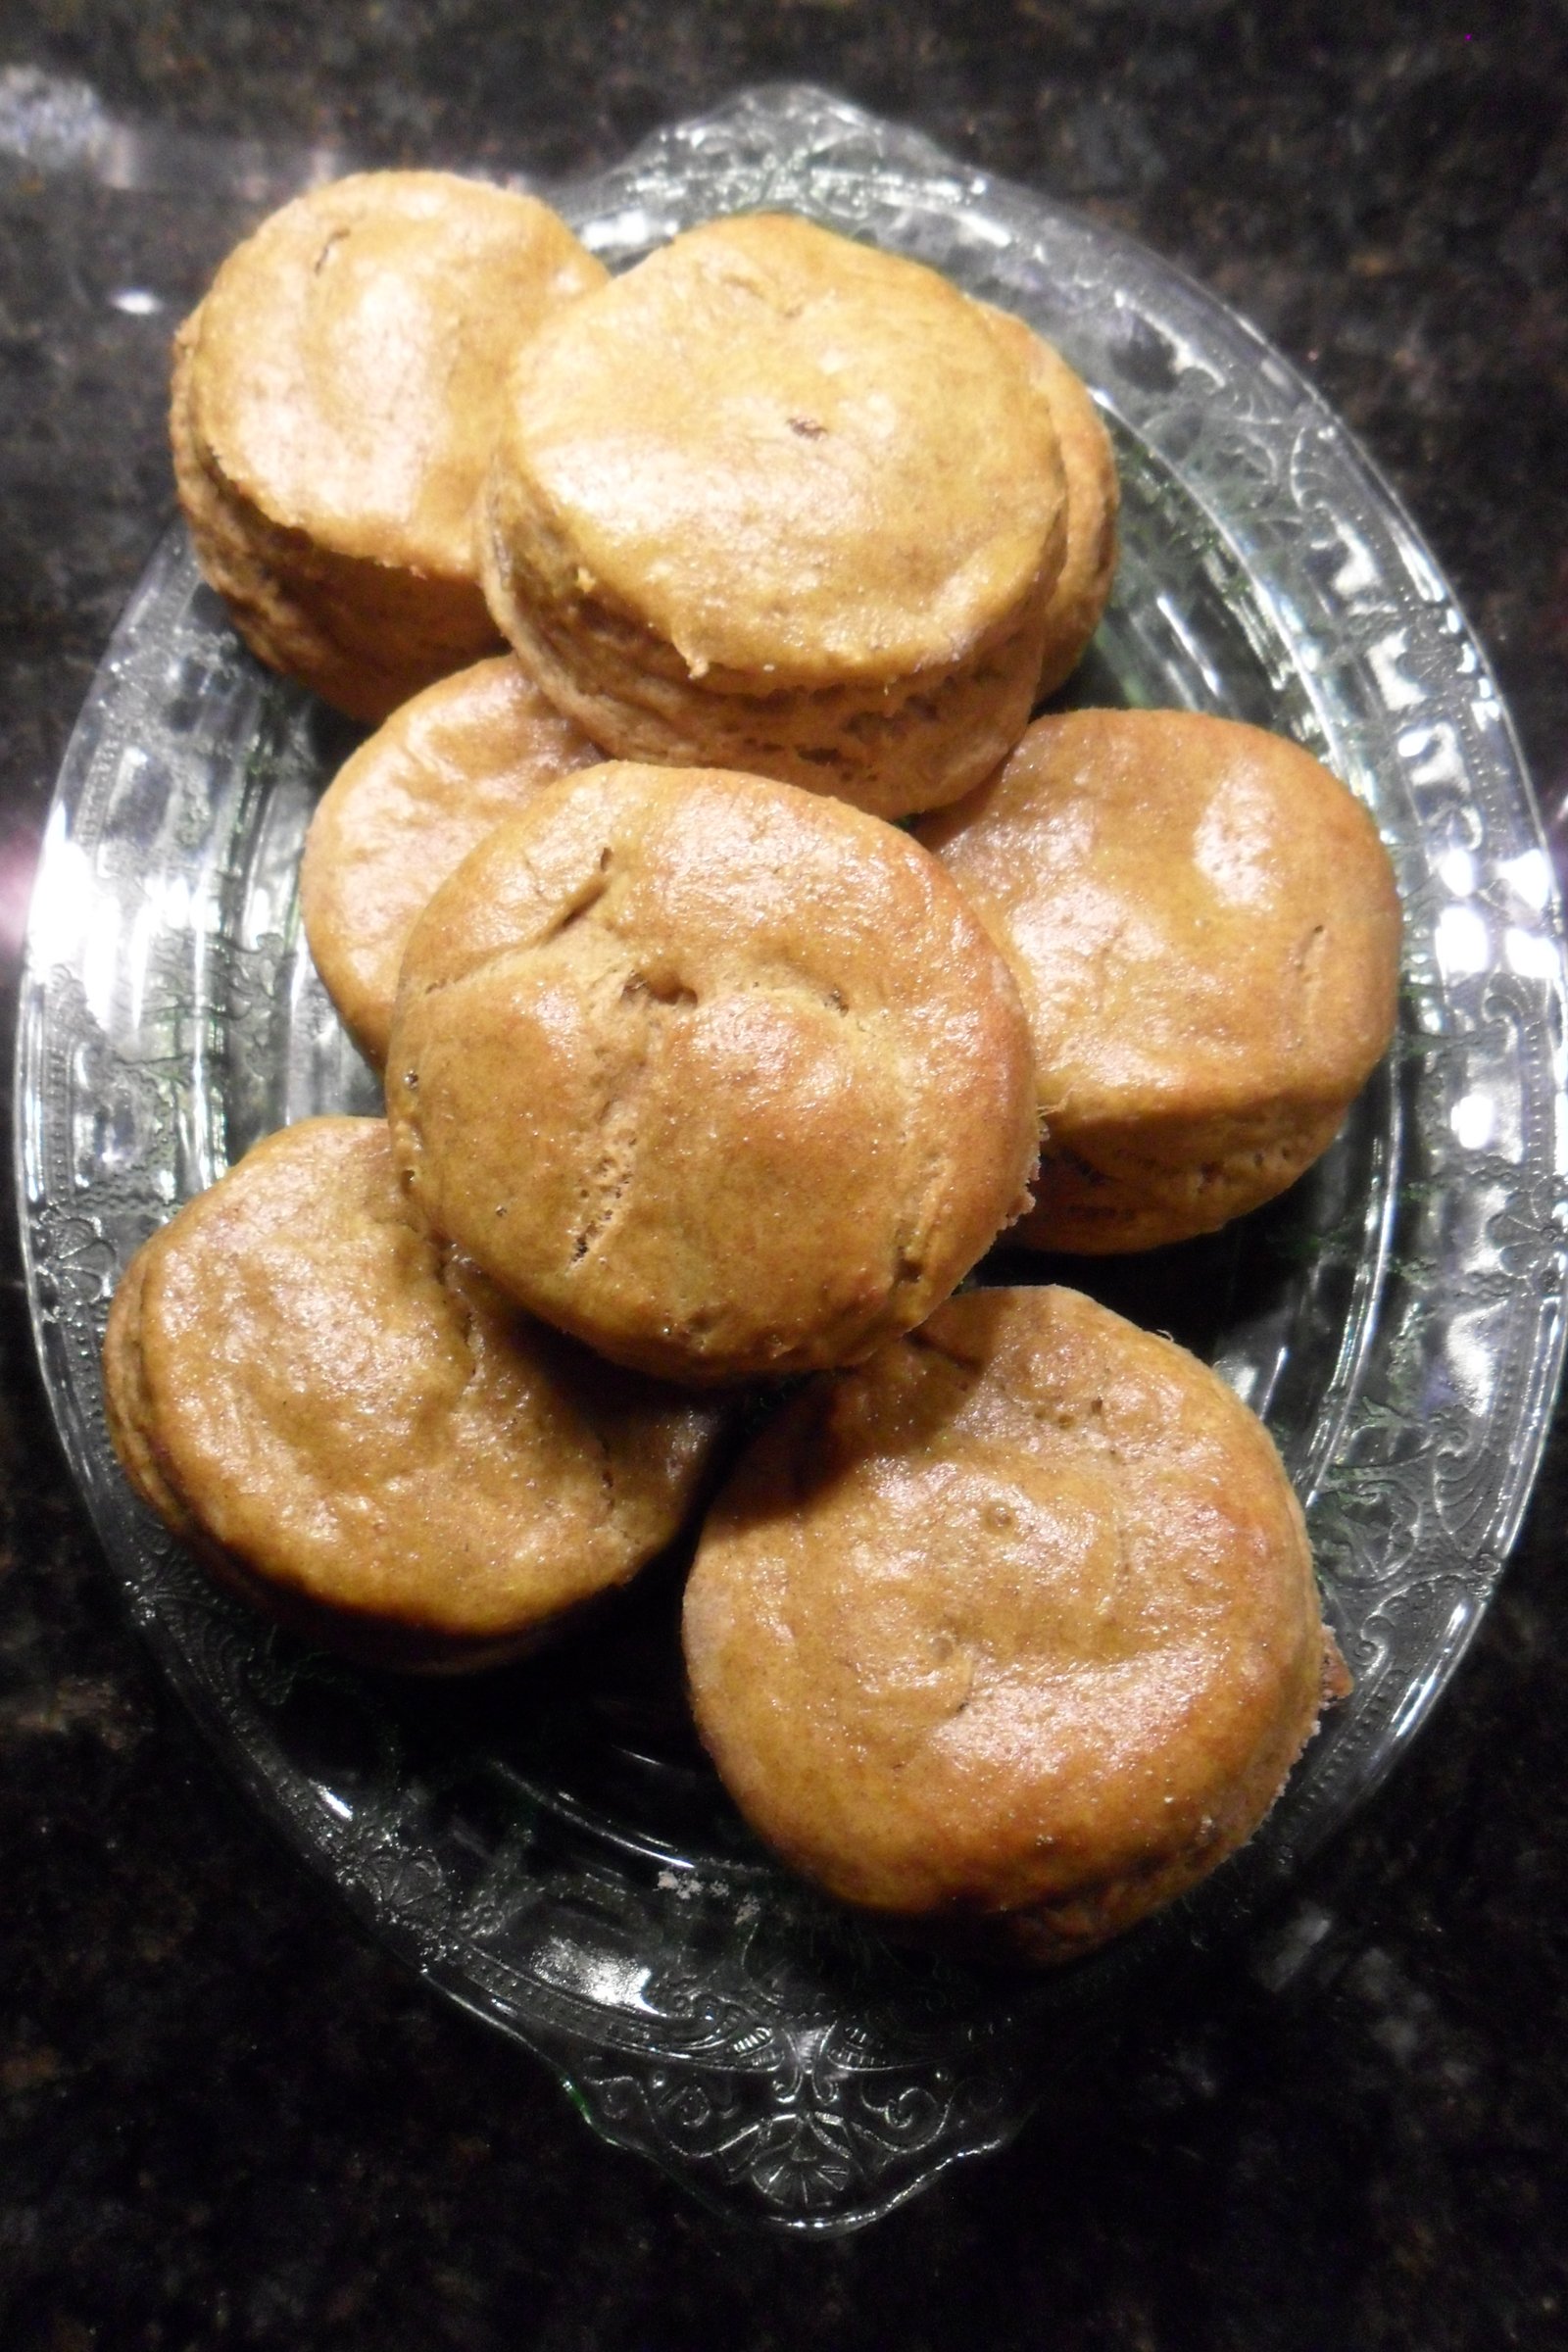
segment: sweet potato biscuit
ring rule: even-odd
[[[1083,710],[1038,720],[999,774],[960,807],[928,821],[919,831],[1009,948],[1030,1015],[1045,1139],[1034,1210],[1012,1237],[1043,1249],[1100,1252],[1148,1249],[1212,1230],[1283,1191],[1327,1148],[1394,1033],[1398,978],[1399,913],[1392,868],[1369,814],[1346,788],[1298,745],[1242,723],[1188,712]]]
[[[172,423],[177,486],[204,573],[227,600],[235,624],[258,656],[363,720],[377,721],[420,687],[487,652],[497,641],[477,582],[473,509],[499,425],[504,372],[517,346],[551,314],[602,282],[606,273],[552,212],[532,199],[434,172],[363,173],[307,193],[270,218],[225,261],[206,298],[176,335]]]
[[[847,1901],[886,1914],[970,1923],[981,1943],[1037,1961],[1070,1957],[1125,1928],[1203,1876],[1253,1832],[1345,1673],[1324,1633],[1302,1517],[1267,1432],[1200,1361],[1069,1290],[1034,1289],[965,1293],[857,1370],[812,1381],[751,1443],[708,1517],[685,1596],[684,1644],[695,1719],[722,1778],[747,1819],[789,1862]]]
[[[1038,696],[1048,697],[1066,681],[1093,638],[1111,591],[1116,562],[1119,484],[1110,438],[1085,384],[1055,350],[1013,315],[985,305],[985,316],[1009,349],[1020,359],[1048,399],[1062,460],[1067,514],[1065,554],[1048,610]]]
[[[855,1358],[925,1316],[1020,1207],[1036,1141],[1027,1029],[1006,963],[939,864],[906,835],[840,802],[743,774],[607,763],[549,787],[471,854],[419,918],[404,960],[386,1077],[395,1151],[421,1213],[524,1303],[618,1361],[699,1383],[788,1372]]]
[[[760,216],[717,220],[685,235],[544,328],[514,367],[480,533],[485,584],[498,622],[551,694],[605,747],[627,758],[730,766],[831,792],[890,817],[953,800],[986,775],[1022,732],[1039,675],[1048,605],[1066,544],[1064,483],[1050,404],[1031,369],[969,301],[931,271],[793,219]]]
[[[475,1269],[415,1229],[381,1120],[322,1118],[281,1130],[184,1209],[137,1254],[115,1296],[104,1354],[109,1428],[131,1484],[220,1575],[284,1619],[370,1660],[433,1668],[485,1664],[527,1647],[557,1619],[628,1577],[675,1535],[693,1496],[717,1425],[712,1408],[599,1362],[503,1300]]]
[[[434,892],[484,835],[522,806],[539,787],[603,757],[574,724],[550,705],[514,658],[505,655],[440,681],[398,710],[341,769],[318,805],[307,835],[300,876],[302,915],[313,957],[342,1018],[366,1055],[379,1067],[385,1059],[399,969],[411,928]]]

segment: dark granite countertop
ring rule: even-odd
[[[597,2145],[542,2070],[448,2008],[361,1937],[230,1790],[131,1636],[61,1460],[33,1366],[9,1208],[4,1222],[0,1706],[5,2010],[0,2017],[0,2341],[12,2352],[234,2346],[662,2352],[713,2336],[742,2347],[1096,2345],[1110,2352],[1557,2346],[1568,2327],[1568,1628],[1559,1576],[1568,1450],[1560,1430],[1503,1592],[1424,1743],[1298,1892],[1317,1924],[1313,1959],[1282,1984],[1239,1952],[1135,2017],[1116,2064],[1069,2108],[1049,2102],[1020,2141],[854,2240],[784,2243],[710,2218],[640,2162]],[[548,9],[443,0],[342,7],[43,0],[0,12],[0,928],[9,1007],[31,870],[60,751],[109,631],[172,507],[163,426],[168,333],[242,228],[298,181],[310,149],[342,163],[477,163],[562,176],[610,163],[650,127],[778,75],[822,82],[1146,240],[1233,302],[1305,368],[1362,438],[1417,516],[1494,660],[1558,843],[1568,812],[1568,27],[1557,0],[1477,8],[1329,0],[1018,0],[1010,9],[927,0],[560,0]]]

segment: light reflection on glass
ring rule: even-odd
[[[1407,632],[1400,628],[1390,632],[1386,637],[1369,647],[1367,658],[1386,707],[1393,711],[1412,708],[1425,700],[1423,687],[1400,672],[1398,664],[1407,648]]]
[[[648,1966],[629,1957],[591,1952],[562,1936],[551,1936],[539,1953],[536,1964],[539,1974],[579,1993],[583,1997],[610,2009],[630,2007],[655,2015],[653,2005],[643,1997],[652,1972]]]
[[[1500,1325],[1494,1308],[1491,1303],[1467,1313],[1455,1315],[1446,1333],[1446,1351],[1453,1393],[1471,1412],[1484,1413],[1495,1394],[1499,1377],[1499,1359],[1506,1337],[1506,1325]]]
[[[1479,1093],[1466,1096],[1454,1105],[1448,1117],[1452,1133],[1463,1150],[1484,1151],[1493,1140],[1495,1127],[1495,1105],[1490,1097]]]
[[[1455,731],[1451,723],[1446,720],[1436,724],[1408,728],[1396,738],[1400,757],[1410,762],[1411,781],[1418,785],[1464,781],[1465,767]]]
[[[1155,606],[1175,638],[1189,657],[1214,698],[1216,708],[1222,708],[1225,697],[1224,683],[1217,674],[1207,653],[1195,634],[1188,618],[1164,593],[1154,597]]]
[[[66,812],[58,807],[51,814],[44,841],[30,917],[30,938],[34,967],[42,971],[74,962],[90,914],[96,929],[106,923],[105,909],[97,901],[87,858],[78,845],[66,836]]]
[[[1470,906],[1452,905],[1443,910],[1436,927],[1435,946],[1440,965],[1446,977],[1450,979],[1478,974],[1490,968],[1492,956],[1488,926],[1482,914]]]
[[[1503,958],[1508,968],[1519,976],[1548,982],[1555,978],[1558,968],[1558,951],[1555,941],[1547,935],[1509,925],[1503,937]]]
[[[670,233],[670,223],[642,207],[632,207],[586,224],[582,232],[582,240],[590,251],[611,250],[619,253],[627,248],[660,243]]]
[[[1438,872],[1445,889],[1456,898],[1472,896],[1475,885],[1474,859],[1469,852],[1461,847],[1446,851],[1438,861]]]
[[[1523,903],[1538,911],[1544,909],[1550,900],[1551,876],[1549,863],[1544,852],[1532,849],[1499,863],[1497,870],[1500,877]]]
[[[1391,1720],[1391,1737],[1396,1740],[1407,1735],[1421,1720],[1446,1674],[1448,1653],[1461,1642],[1475,1613],[1474,1605],[1468,1598],[1455,1599],[1440,1639],[1437,1655],[1426,1671],[1411,1681]]]
[[[1364,541],[1347,522],[1341,521],[1336,525],[1336,535],[1347,551],[1346,561],[1334,576],[1333,586],[1337,594],[1348,599],[1377,585],[1380,577],[1376,562]]]

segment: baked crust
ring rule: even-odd
[[[514,366],[480,534],[485,585],[499,625],[587,733],[622,756],[746,767],[899,815],[964,792],[1021,730],[1039,672],[1046,610],[1066,547],[1065,489],[1050,405],[1031,372],[975,307],[933,272],[794,219],[756,215],[692,230],[546,328]]]
[[[1205,1365],[1069,1290],[966,1293],[858,1369],[811,1382],[752,1441],[708,1517],[685,1596],[683,1638],[695,1720],[722,1779],[751,1825],[792,1864],[843,1899],[886,1915],[961,1927],[977,1947],[1036,1962],[1069,1958],[1117,1933],[1202,1877],[1249,1837],[1271,1805],[1344,1668],[1324,1633],[1301,1512],[1264,1428]]]
[[[450,1669],[516,1655],[597,1595],[622,1583],[673,1538],[692,1502],[718,1425],[714,1408],[598,1363],[502,1299],[475,1269],[415,1229],[380,1120],[318,1118],[270,1136],[138,1251],[115,1297],[104,1348],[108,1419],[116,1448],[135,1489],[219,1575],[284,1620],[376,1662]]]
[[[610,762],[551,785],[471,854],[419,918],[404,961],[386,1076],[394,1148],[420,1212],[526,1305],[616,1360],[697,1383],[791,1372],[854,1358],[929,1313],[1022,1204],[1036,1141],[1027,1031],[1007,965],[939,864],[906,836],[841,803],[758,777]]]
[[[1328,1146],[1392,1037],[1396,1012],[1400,917],[1392,867],[1368,811],[1299,746],[1243,723],[1185,711],[1083,710],[1038,719],[1001,771],[961,806],[921,824],[920,836],[970,895],[1012,958],[1032,1025],[1044,1143],[1034,1209],[1012,1238],[1041,1249],[1100,1252],[1151,1248],[1209,1231],[1280,1193]]]
[[[203,303],[176,335],[171,422],[177,486],[205,576],[224,597],[251,650],[357,717],[374,722],[423,685],[488,651],[497,640],[478,586],[473,509],[498,428],[503,378],[515,347],[547,317],[603,281],[606,273],[552,212],[534,200],[435,172],[359,174],[306,194],[281,210],[227,258]]]
[[[379,1068],[385,1060],[399,970],[412,926],[433,894],[487,832],[521,808],[540,787],[604,757],[571,721],[555,709],[511,655],[472,665],[405,703],[339,771],[317,808],[307,834],[300,873],[301,912],[313,958],[340,1015],[366,1056]]]
[[[982,305],[995,331],[1023,364],[1048,399],[1061,456],[1065,485],[1067,524],[1063,561],[1047,611],[1037,700],[1054,694],[1071,674],[1092,640],[1111,592],[1118,551],[1119,481],[1109,435],[1083,381],[1053,347],[1012,314]]]

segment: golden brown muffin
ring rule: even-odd
[[[226,259],[206,298],[176,335],[172,425],[177,486],[201,565],[255,654],[361,719],[376,722],[416,690],[491,649],[498,637],[477,584],[473,511],[500,422],[503,376],[515,350],[547,317],[603,281],[606,273],[554,214],[535,200],[439,172],[373,172],[313,190],[277,212]]]
[[[981,1945],[1037,1961],[1070,1957],[1119,1932],[1197,1881],[1247,1838],[1268,1810],[1344,1669],[1324,1633],[1302,1516],[1264,1427],[1200,1361],[1071,1291],[1045,1289],[969,1292],[858,1370],[812,1381],[752,1442],[709,1515],[685,1596],[684,1644],[696,1723],[726,1786],[755,1830],[788,1861],[844,1900],[886,1914],[973,1925]]]
[[[686,234],[545,327],[514,367],[480,535],[486,591],[499,624],[552,696],[608,749],[631,759],[730,766],[836,794],[887,817],[946,803],[977,783],[1021,734],[1039,676],[1046,613],[1065,549],[1065,490],[1050,404],[1028,367],[968,300],[923,267],[853,243],[800,220],[763,216],[720,220]]]
[[[1036,1143],[1027,1028],[1006,962],[939,864],[906,835],[839,802],[744,774],[606,763],[550,786],[469,856],[419,919],[405,956],[386,1077],[394,1149],[420,1212],[523,1303],[616,1360],[696,1383],[779,1374],[856,1358],[929,1313],[1019,1208]]]
[[[692,1500],[717,1426],[712,1408],[595,1361],[502,1299],[475,1269],[415,1229],[381,1120],[319,1118],[277,1132],[174,1217],[132,1260],[112,1306],[104,1354],[109,1428],[131,1484],[220,1576],[285,1621],[374,1662],[444,1669],[488,1664],[525,1649],[567,1613],[627,1578],[675,1535]]]
[[[357,1045],[377,1067],[384,1063],[399,970],[409,934],[432,894],[486,833],[524,805],[537,788],[603,757],[572,722],[553,708],[513,657],[504,655],[440,681],[398,710],[341,769],[319,803],[307,835],[300,875],[301,912],[315,964]]]
[[[1067,522],[1064,559],[1048,609],[1038,698],[1053,694],[1071,674],[1093,637],[1109,597],[1115,569],[1120,490],[1110,439],[1088,389],[1057,352],[1013,315],[985,305],[985,316],[1008,348],[1021,360],[1048,399],[1061,456],[1066,493]]]
[[[1298,745],[1246,724],[1189,712],[1084,710],[1039,719],[996,777],[959,807],[922,825],[919,833],[975,902],[1012,956],[1031,1021],[1045,1139],[1034,1210],[1011,1237],[1042,1249],[1102,1252],[1148,1249],[1212,1230],[1285,1190],[1328,1146],[1392,1037],[1396,1007],[1400,920],[1393,871],[1369,814],[1344,786]]]

